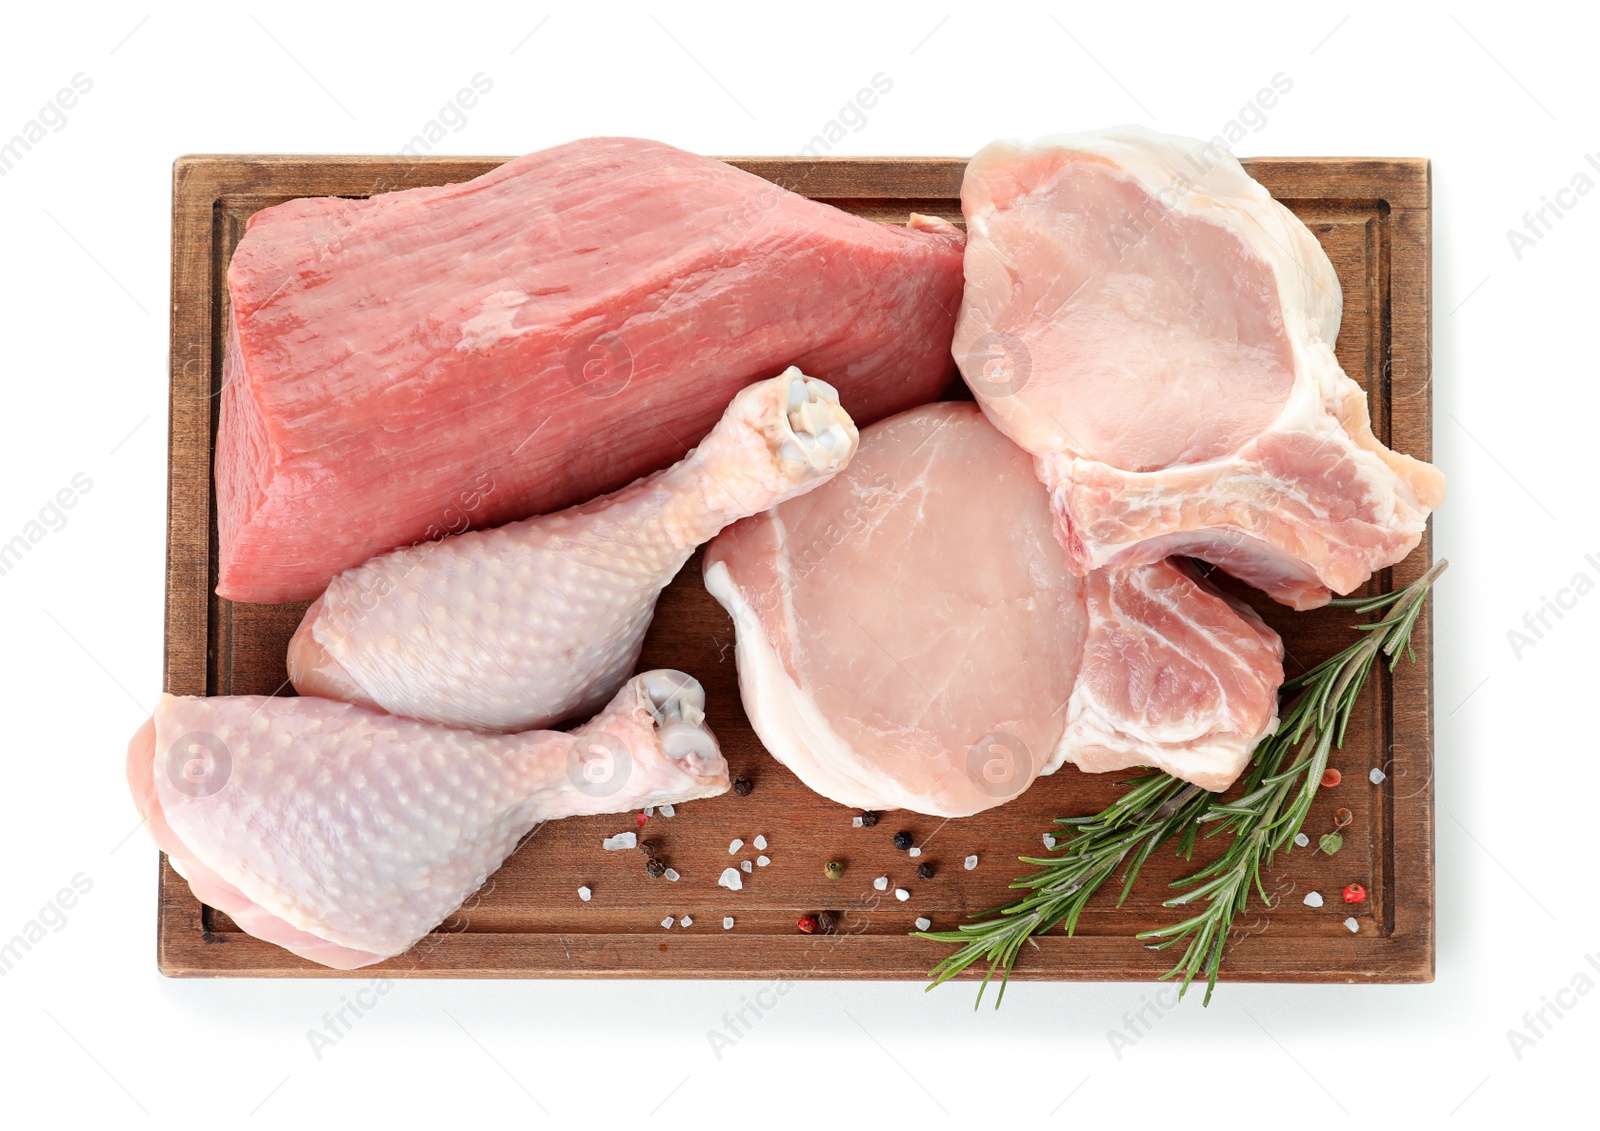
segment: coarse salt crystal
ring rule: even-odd
[[[1047,833],[1043,835],[1043,842],[1047,849],[1053,849],[1056,845],[1056,838],[1052,835]]]
[[[722,872],[717,885],[736,891],[741,890],[743,885],[741,873],[737,868],[729,867]]]
[[[753,862],[749,860],[745,860],[740,863],[740,867],[744,873],[752,873],[754,867]]]
[[[723,917],[722,924],[724,930],[730,930],[733,928],[735,921],[732,916]]]
[[[896,900],[903,902],[909,900],[910,896],[909,891],[903,888],[897,888],[894,893]]]
[[[1320,893],[1316,891],[1310,891],[1305,896],[1303,902],[1308,906],[1315,908],[1323,906],[1324,900]]]
[[[577,889],[577,893],[581,901],[588,902],[592,899],[591,889],[587,886],[581,886]]]
[[[660,814],[664,817],[671,818],[675,816],[675,807],[671,804],[664,804],[659,807]]]
[[[671,882],[676,882],[680,879],[680,875],[674,868],[668,868],[664,873],[664,878]]]
[[[744,844],[744,840],[736,838],[729,843],[728,850],[729,855],[736,854]]]
[[[754,839],[752,843],[755,848],[760,851],[764,851],[768,846],[768,842],[764,835],[758,834]]]
[[[673,917],[668,916],[662,920],[660,925],[665,929],[670,929],[674,922]]]
[[[1354,917],[1349,917],[1344,921],[1344,925],[1353,933],[1359,932],[1360,926],[1358,920]]]
[[[918,917],[914,924],[917,930],[922,931],[927,931],[931,926],[931,921],[925,917]]]
[[[1294,842],[1297,847],[1305,847],[1309,845],[1309,839],[1307,835],[1302,832],[1296,834],[1294,838]]]
[[[977,866],[980,858],[975,854],[966,857],[964,861],[964,866],[965,870],[974,870]]]
[[[922,848],[915,846],[908,849],[908,855],[912,857],[919,857],[922,853]]]
[[[852,820],[852,827],[859,828],[863,827],[863,820],[861,816],[855,816]]]
[[[762,867],[767,867],[770,863],[770,858],[764,854],[757,857],[756,862],[757,866]]]
[[[692,917],[686,914],[679,919],[680,926],[686,928],[692,926],[693,922]]]
[[[649,817],[653,816],[655,812],[655,806],[648,806],[643,809],[644,816]]]
[[[1384,771],[1375,767],[1369,773],[1369,780],[1375,785],[1380,784],[1385,781],[1387,776]]]
[[[603,849],[610,851],[633,849],[637,847],[637,835],[633,832],[625,832],[603,839]]]
[[[889,880],[889,876],[881,876],[874,880],[873,885],[876,890],[882,891],[887,890]]]

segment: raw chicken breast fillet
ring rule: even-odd
[[[704,696],[698,683],[682,673],[657,670],[632,679],[601,714],[572,733],[536,732],[505,737],[455,730],[311,697],[163,697],[130,744],[126,773],[135,801],[155,841],[201,901],[229,915],[242,930],[336,970],[358,968],[404,952],[476,891],[538,822],[559,817],[614,812],[717,795],[729,788],[727,766],[703,721]]]
[[[1038,474],[1050,488],[1073,572],[1134,566],[1182,553],[1208,560],[1298,609],[1316,607],[1402,559],[1418,543],[1428,515],[1443,500],[1444,480],[1436,468],[1385,448],[1372,433],[1365,395],[1334,358],[1343,297],[1333,268],[1312,233],[1218,146],[1128,127],[1022,144],[1001,140],[981,150],[966,169],[961,196],[968,227],[964,300],[953,349],[966,380],[992,421],[1037,459]]]
[[[298,692],[354,702],[429,721],[488,730],[524,730],[587,715],[604,703],[634,670],[658,596],[699,545],[736,520],[816,487],[850,461],[857,433],[832,388],[793,369],[740,391],[708,438],[676,465],[604,498],[555,514],[396,551],[342,574],[307,612],[288,649],[288,671]]]
[[[390,550],[464,529],[490,527],[580,503],[674,462],[707,433],[738,390],[793,365],[837,388],[851,417],[866,422],[937,397],[954,376],[949,344],[960,297],[962,235],[944,221],[914,217],[909,227],[869,222],[712,159],[647,140],[587,139],[514,160],[468,183],[384,193],[367,199],[307,198],[266,208],[252,216],[227,272],[230,311],[215,465],[221,597],[253,603],[313,598],[340,572]]]
[[[1001,804],[1068,760],[1094,772],[1149,764],[1217,791],[1234,781],[1259,739],[1275,726],[1282,643],[1252,612],[1224,598],[1173,562],[1077,577],[1069,571],[1054,533],[1049,499],[1026,454],[995,430],[973,403],[942,403],[915,409],[863,430],[857,455],[846,470],[813,492],[732,526],[712,542],[705,557],[705,585],[734,618],[741,697],[747,714],[766,748],[814,790],[845,805],[961,817]]]

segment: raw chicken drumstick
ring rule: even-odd
[[[358,706],[309,697],[163,697],[130,744],[127,767],[130,788],[156,842],[201,901],[229,915],[241,930],[334,969],[353,969],[401,954],[462,905],[537,823],[553,818],[615,812],[718,795],[729,788],[727,765],[704,721],[704,694],[698,682],[680,672],[657,670],[632,678],[603,712],[576,731],[489,735],[394,717]]]
[[[351,702],[418,719],[475,729],[518,731],[582,716],[603,703],[633,670],[659,593],[700,545],[732,523],[817,487],[849,463],[858,436],[833,387],[791,369],[738,392],[712,433],[678,464],[584,506],[396,551],[341,574],[308,610],[288,648],[289,673],[298,692]]]

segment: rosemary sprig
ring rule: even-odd
[[[1232,923],[1248,906],[1252,888],[1271,906],[1261,878],[1280,850],[1287,852],[1308,814],[1332,749],[1342,745],[1349,719],[1374,662],[1384,656],[1392,669],[1410,649],[1410,636],[1429,589],[1449,563],[1442,559],[1415,582],[1401,590],[1374,597],[1334,600],[1331,604],[1365,614],[1385,612],[1378,620],[1354,626],[1364,634],[1355,644],[1285,684],[1281,693],[1292,701],[1275,732],[1257,746],[1240,796],[1230,801],[1163,773],[1152,773],[1129,783],[1134,787],[1098,814],[1055,821],[1073,831],[1054,856],[1021,860],[1040,869],[1010,885],[1028,893],[953,931],[919,932],[919,936],[960,947],[930,971],[931,990],[980,960],[989,962],[975,1006],[998,971],[1001,977],[997,1008],[1024,943],[1062,923],[1071,935],[1087,901],[1121,868],[1122,886],[1117,905],[1126,899],[1145,861],[1157,849],[1176,837],[1178,854],[1189,859],[1202,825],[1211,825],[1208,835],[1230,833],[1234,838],[1220,858],[1173,884],[1186,890],[1163,903],[1174,908],[1202,904],[1201,910],[1181,922],[1139,934],[1157,950],[1185,943],[1184,954],[1166,977],[1182,977],[1182,995],[1197,976],[1206,978],[1206,1004],[1216,984]]]
[[[1071,934],[1087,901],[1126,863],[1119,905],[1126,898],[1143,863],[1157,848],[1178,835],[1183,853],[1192,850],[1200,819],[1216,795],[1160,772],[1136,779],[1131,790],[1093,817],[1057,818],[1055,823],[1075,830],[1061,857],[1022,857],[1021,862],[1041,869],[1009,885],[1030,892],[990,913],[994,918],[961,925],[954,931],[919,932],[920,937],[962,945],[932,971],[930,989],[945,982],[978,960],[988,959],[988,970],[978,993],[977,1005],[998,969],[1002,980],[995,1003],[998,1008],[1022,944],[1062,922]]]

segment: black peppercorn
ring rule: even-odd
[[[753,791],[753,785],[748,778],[740,776],[733,782],[732,789],[737,795],[742,797],[747,796]]]
[[[913,835],[908,831],[900,831],[895,834],[893,838],[893,844],[896,849],[903,850],[908,850],[913,844]]]
[[[831,911],[824,911],[817,914],[816,918],[819,929],[826,934],[831,934],[836,931],[840,918],[837,912]]]
[[[663,876],[667,870],[667,863],[658,857],[651,857],[646,864],[646,872],[649,877],[654,878],[659,878]]]
[[[925,862],[920,864],[917,870],[917,875],[920,880],[927,880],[932,879],[935,873],[935,866],[931,863]]]
[[[648,839],[639,842],[637,846],[639,851],[648,857],[654,857],[658,855],[660,849],[660,845],[658,841],[652,839]]]
[[[880,820],[881,814],[876,811],[864,811],[861,816],[861,822],[863,827],[874,827]]]

